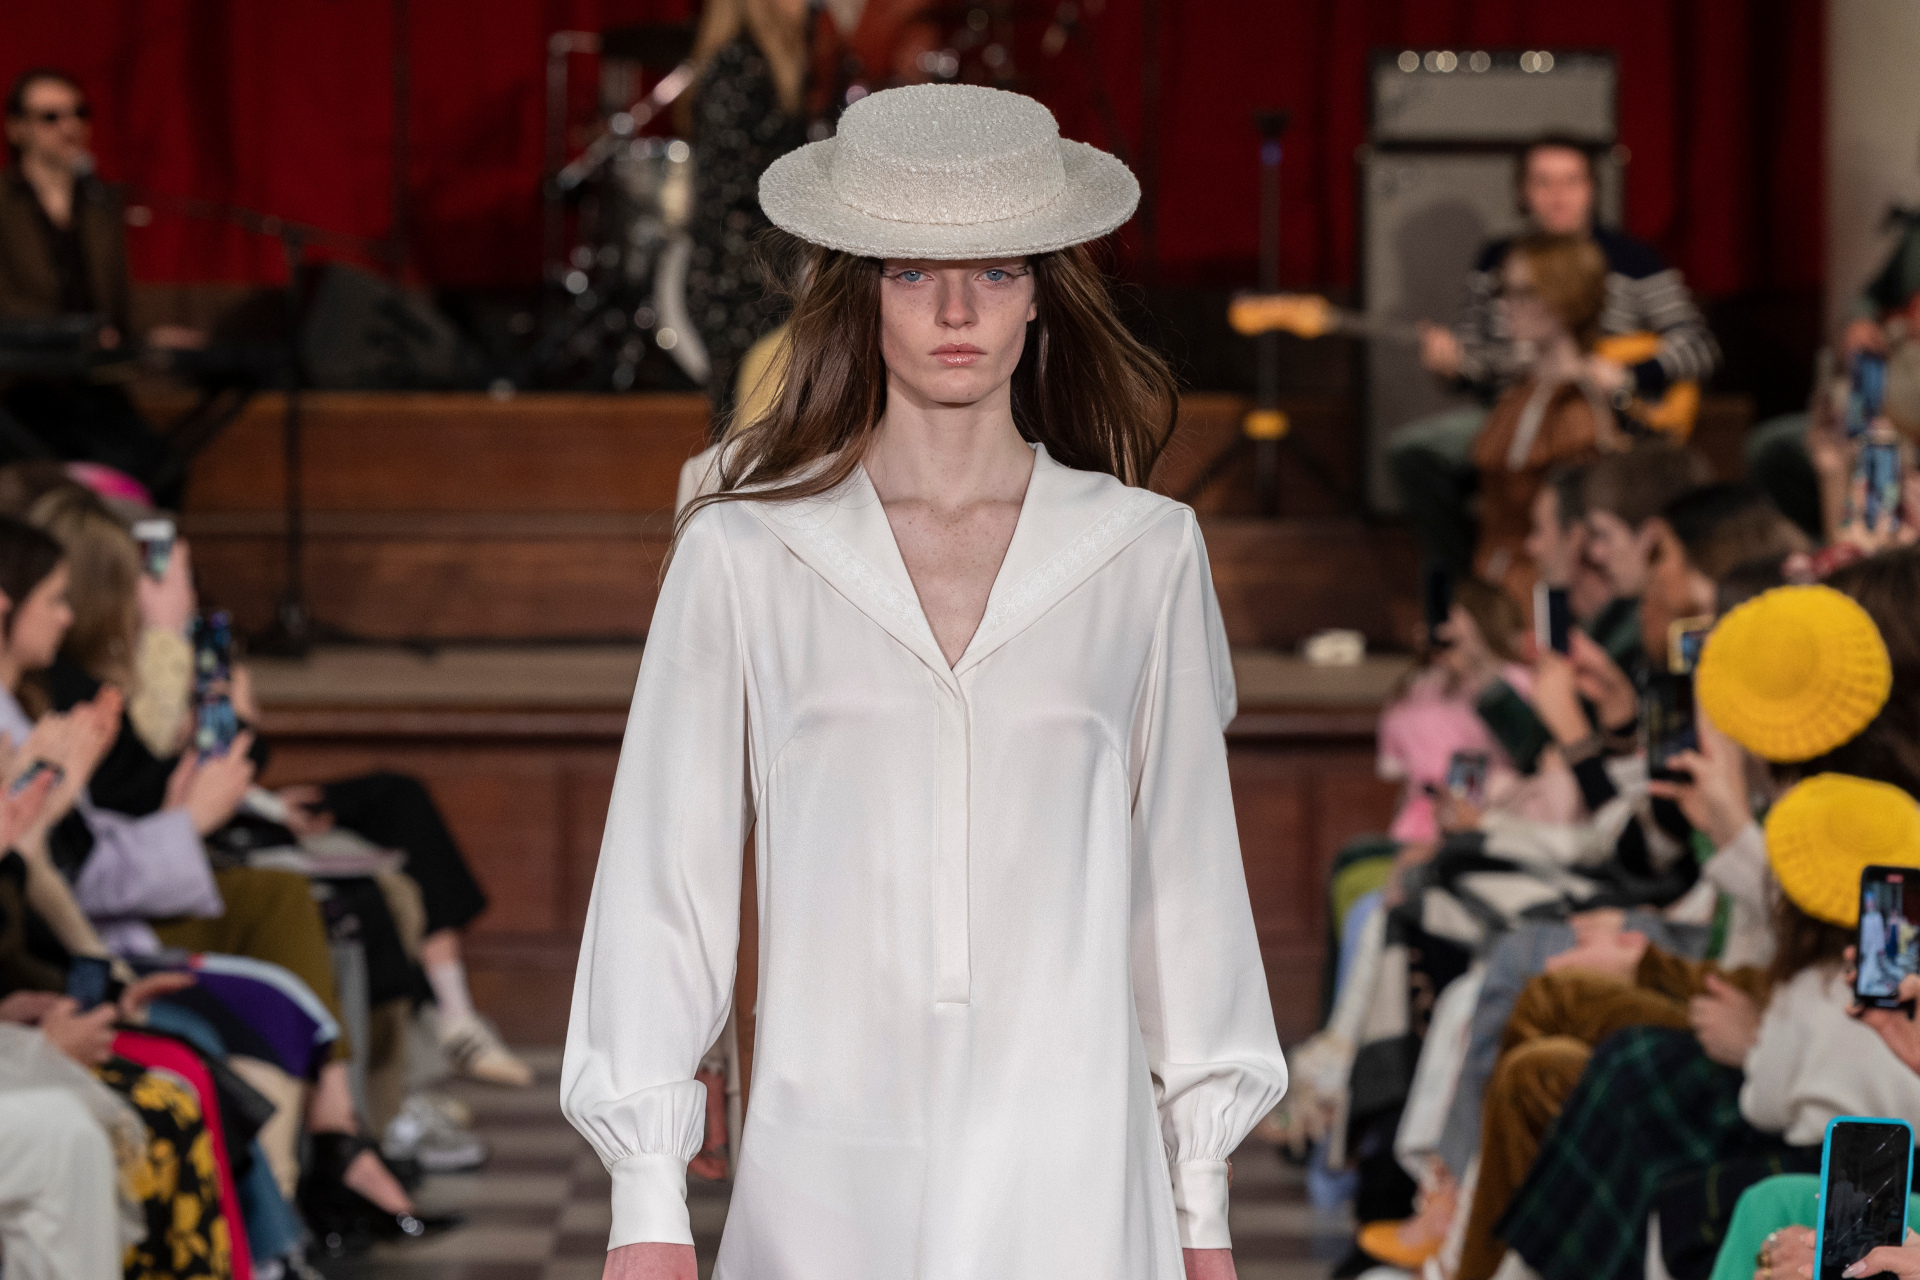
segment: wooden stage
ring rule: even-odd
[[[328,649],[307,664],[258,663],[276,784],[390,766],[423,776],[441,799],[493,902],[473,935],[475,994],[521,1042],[557,1042],[639,648],[649,619],[679,464],[703,443],[707,410],[699,397],[314,393],[304,398],[309,606],[320,621],[387,646]],[[1241,714],[1229,731],[1230,763],[1250,888],[1281,1031],[1291,1041],[1315,1024],[1325,941],[1325,873],[1334,852],[1351,836],[1385,828],[1395,795],[1374,777],[1374,718],[1398,666],[1377,662],[1353,671],[1313,671],[1283,656],[1324,626],[1357,628],[1375,649],[1403,651],[1415,621],[1415,556],[1403,528],[1352,517],[1287,459],[1281,472],[1283,519],[1254,518],[1250,466],[1244,458],[1196,499],[1241,682]],[[195,464],[183,517],[205,600],[232,610],[243,632],[265,626],[282,585],[280,402],[261,396]],[[1229,395],[1191,395],[1154,487],[1180,494],[1234,436],[1246,402]],[[1358,480],[1352,409],[1334,401],[1289,405],[1297,436],[1350,490]],[[1724,411],[1720,437],[1736,446],[1742,425]],[[390,646],[402,641],[440,646],[431,659]],[[148,405],[163,422],[181,405]]]

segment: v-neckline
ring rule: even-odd
[[[908,585],[923,628],[950,675],[956,676],[985,629],[986,621],[992,614],[995,601],[1001,596],[1008,565],[1015,562],[1014,551],[1021,541],[1023,531],[1030,526],[1029,514],[1034,506],[1034,489],[1046,457],[1044,446],[1029,444],[1034,452],[1033,462],[1022,497],[1014,528],[1003,550],[979,616],[959,656],[949,661],[929,617],[917,583],[906,563],[884,502],[880,497],[863,460],[858,467],[859,474],[877,506],[886,535],[886,547]]]

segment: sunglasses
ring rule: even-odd
[[[91,117],[91,108],[89,104],[83,103],[67,111],[46,110],[28,113],[28,118],[40,124],[51,126],[60,124],[69,118],[80,121],[88,121]]]

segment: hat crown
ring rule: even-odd
[[[1057,123],[1046,107],[1022,95],[971,85],[907,86],[868,96],[850,106],[840,121],[830,168],[830,183],[837,198],[868,216],[904,223],[957,226],[997,222],[1032,214],[1057,200],[1067,183]]]

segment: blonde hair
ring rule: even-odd
[[[780,14],[777,0],[706,0],[690,59],[701,74],[716,51],[746,30],[767,61],[781,105],[789,115],[798,115],[801,109],[807,59],[805,19],[796,24]]]

